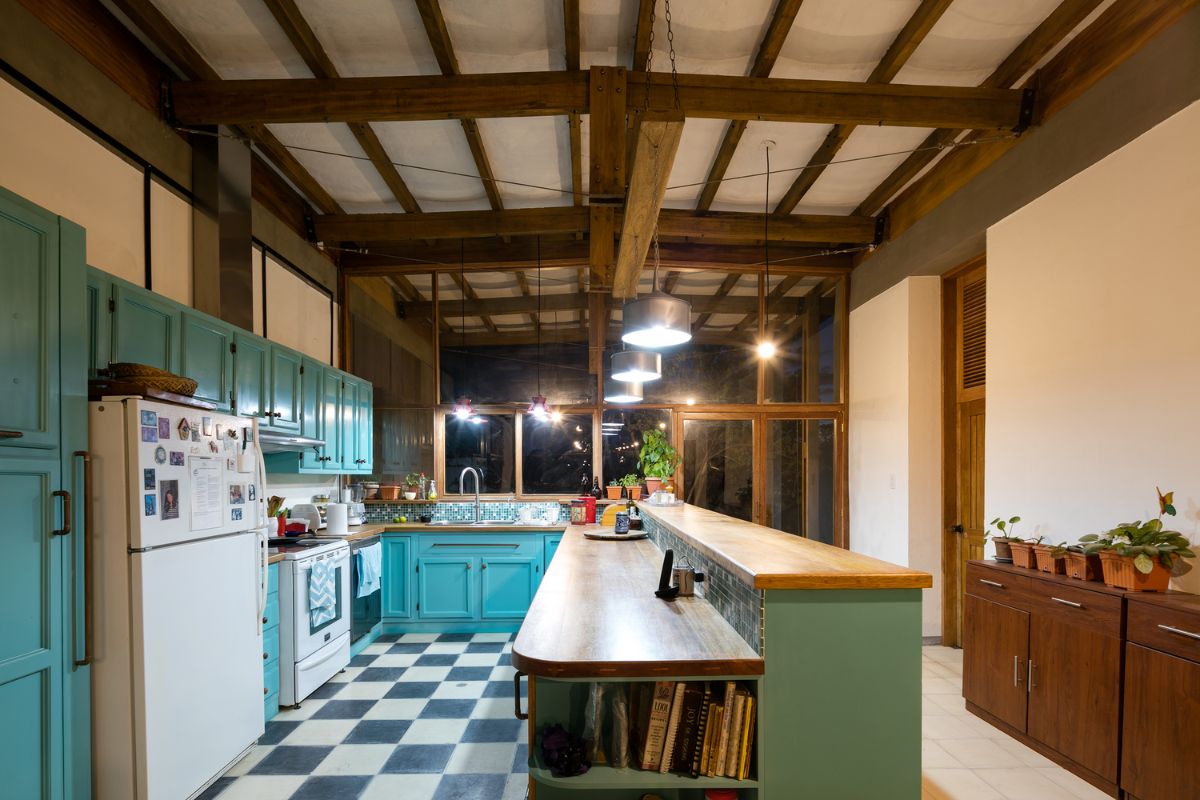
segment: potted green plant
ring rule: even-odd
[[[626,489],[629,499],[636,501],[641,498],[641,487],[639,478],[635,473],[630,473],[620,478],[620,485]]]
[[[1013,559],[1011,547],[1011,542],[1020,542],[1021,540],[1013,534],[1016,524],[1021,521],[1021,516],[1014,516],[1007,520],[998,517],[990,522],[984,538],[985,545],[989,538],[995,546],[995,561],[1012,563]],[[992,532],[992,528],[999,530],[998,534]]]
[[[618,479],[612,479],[606,487],[607,498],[610,500],[616,500],[620,499],[622,484]]]
[[[1083,545],[1078,544],[1067,546],[1061,545],[1055,548],[1055,553],[1065,559],[1065,573],[1068,577],[1083,581],[1100,581],[1102,573],[1101,563],[1098,555],[1085,553]]]
[[[1039,537],[1022,540],[1010,541],[1010,545],[1013,555],[1013,565],[1019,567],[1029,569],[1037,569],[1035,556],[1033,550],[1034,546],[1042,543],[1044,537]]]
[[[643,444],[639,454],[639,467],[645,476],[647,493],[651,495],[660,490],[663,483],[673,477],[679,461],[677,450],[669,444],[666,435],[661,431],[652,429],[643,432]]]
[[[411,501],[416,499],[418,488],[421,482],[421,474],[412,472],[405,475],[404,480],[404,490],[403,495],[405,500]]]
[[[1037,567],[1039,571],[1054,574],[1066,574],[1066,542],[1055,545],[1041,543],[1033,545],[1032,549],[1034,553]]]
[[[1164,529],[1162,518],[1176,513],[1173,503],[1173,492],[1163,493],[1158,490],[1160,514],[1157,519],[1122,524],[1104,534],[1089,534],[1081,537],[1085,553],[1099,555],[1104,583],[1115,588],[1131,591],[1166,591],[1172,574],[1182,559],[1195,557],[1190,542],[1179,532]]]

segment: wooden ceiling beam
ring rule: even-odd
[[[952,0],[923,0],[866,80],[869,84],[885,84],[890,82],[948,8]],[[790,214],[836,156],[857,126],[850,124],[839,124],[832,127],[822,144],[813,155],[806,166],[797,176],[774,210],[777,215]]]
[[[803,0],[778,0],[765,34],[753,61],[749,73],[751,77],[765,78],[769,76],[799,10]],[[710,208],[747,125],[746,120],[735,120],[728,125],[709,172],[697,203],[697,210],[706,210]]]
[[[262,0],[315,77],[333,79],[340,77],[338,71],[314,32],[293,0]],[[347,124],[355,138],[395,198],[407,213],[419,213],[421,209],[378,137],[367,122],[354,122]]]
[[[579,71],[581,64],[581,41],[579,0],[563,0],[564,32],[564,56],[565,66],[568,71]],[[581,115],[573,110],[568,116],[568,133],[571,164],[571,186],[573,205],[578,206],[583,204],[581,136]]]
[[[734,244],[761,244],[763,237],[763,215],[746,212],[695,212],[682,209],[663,209],[658,220],[660,236],[695,242]],[[785,218],[773,219],[768,229],[769,241],[787,243],[836,243],[869,244],[876,239],[876,223],[873,217],[822,215],[790,215]]]
[[[460,291],[470,301],[479,302],[480,298],[462,274],[450,271],[449,275]],[[497,327],[489,314],[482,310],[481,306],[477,306],[478,314],[466,314],[466,316],[479,316],[490,333],[498,333]],[[465,308],[465,302],[459,301],[460,308]],[[455,301],[449,301],[449,306],[453,307]],[[443,307],[440,302],[439,308]],[[443,315],[439,314],[439,319]]]
[[[465,303],[459,300],[441,300],[439,306],[443,317],[461,316],[465,310],[465,316],[533,315],[537,312],[538,298],[532,294],[512,297],[480,298],[471,290]],[[679,295],[692,304],[693,313],[706,317],[716,313],[731,313],[735,314],[756,313],[759,299],[753,295],[728,295],[729,291],[741,276],[731,275],[723,281],[724,292],[710,295]],[[541,299],[541,310],[543,314],[554,312],[581,311],[590,309],[590,293],[584,292],[545,294]],[[796,314],[804,310],[805,298],[772,296],[771,301],[771,313]],[[433,304],[427,301],[408,301],[405,308],[413,317],[424,317],[432,313]],[[449,273],[456,278],[458,273]]]
[[[722,282],[715,293],[713,299],[718,302],[721,313],[738,313],[735,311],[726,312],[727,305],[724,300],[742,276],[736,274],[729,274]],[[693,330],[697,330],[702,329],[711,317],[713,312],[707,312],[699,313],[699,315],[693,324]],[[757,296],[753,298],[757,307]],[[693,305],[693,312],[697,308]]]
[[[655,0],[639,0],[635,31],[633,52],[631,69],[637,71],[644,71],[650,49],[650,40],[654,17]]]
[[[183,124],[217,124],[358,121],[392,121],[560,115],[587,110],[589,77],[587,72],[554,71],[431,76],[221,80],[173,82],[170,97],[176,119]],[[1020,122],[1021,92],[998,88],[884,84],[710,75],[679,74],[680,107],[685,117],[800,122],[996,129],[1010,129]],[[651,109],[670,109],[674,106],[671,74],[630,72],[627,77],[626,108],[642,108],[646,81],[651,83]]]
[[[1063,0],[1012,52],[982,83],[981,87],[1007,89],[1013,86],[1066,36],[1087,18],[1103,0]],[[948,126],[935,131],[866,197],[855,213],[876,213],[960,136],[973,126]]]
[[[765,299],[768,309],[768,315],[774,308],[776,303],[789,291],[802,280],[802,276],[792,275],[786,277],[772,290],[768,293]],[[747,314],[734,326],[733,331],[737,332],[749,329],[752,326],[756,326],[758,315],[758,308],[756,304],[755,309]]]

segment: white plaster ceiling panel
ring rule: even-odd
[[[341,75],[345,77],[439,74],[440,70],[415,4],[412,0],[356,0],[352,3],[323,0],[297,0],[297,5]]]
[[[727,274],[713,271],[682,273],[675,285],[674,293],[682,295],[698,295],[707,296],[714,295],[725,279]],[[744,286],[748,288],[755,282],[752,276],[741,275],[730,294],[742,294],[740,287]]]
[[[590,189],[590,114],[581,114],[580,119],[580,142],[581,164],[581,186],[579,190],[586,194]],[[688,124],[685,123],[685,131]]]
[[[541,207],[571,205],[571,165],[568,117],[541,117],[495,118],[479,119],[478,124],[488,154],[494,177],[501,182],[497,184],[505,208]]]
[[[398,166],[398,170],[423,211],[485,210],[490,207],[460,123],[456,120],[427,120],[418,121],[373,123],[372,126],[393,162],[412,166]]]
[[[703,74],[738,75],[747,74],[773,11],[775,0],[676,0],[671,9],[676,65],[679,72]],[[670,72],[665,4],[659,2],[656,7],[652,69],[656,72]]]
[[[581,69],[587,69],[592,66],[629,66],[631,62],[636,25],[637,3],[630,0],[580,0],[581,56]]]
[[[347,126],[341,123],[293,123],[269,125],[270,130],[317,181],[349,213],[375,213],[403,211]]]
[[[431,300],[432,273],[417,273],[415,274],[408,274],[404,276],[421,295],[424,300]]]
[[[919,0],[805,0],[799,11],[771,74],[775,78],[852,81],[859,82],[865,81],[919,5]]]
[[[776,144],[770,151],[771,171],[769,201],[773,208],[784,195],[798,173],[796,169],[807,164],[812,155],[824,140],[830,126],[820,124],[750,121],[726,172],[725,177],[712,205],[712,210],[747,211],[762,211],[766,186],[766,157],[763,145],[764,140],[773,140]]]
[[[296,78],[311,77],[311,73],[262,0],[154,0],[154,4],[188,40],[223,79],[278,78]]]
[[[460,69],[463,73],[485,73],[560,70],[565,67],[562,4],[559,0],[510,0],[506,2],[491,0],[442,0],[441,8]]]
[[[493,315],[491,318],[494,324],[503,329],[518,330],[527,326],[529,322],[528,318],[521,314],[505,314],[501,315]]]
[[[1033,31],[1058,4],[1061,0],[956,0],[934,26],[895,78],[895,83],[976,86],[986,79],[1029,33]]]
[[[714,313],[707,319],[704,327],[707,329],[712,328],[730,330],[744,319],[745,314]],[[751,331],[755,330],[752,327]]]
[[[664,197],[664,207],[693,209],[703,189],[702,182],[706,179],[728,124],[727,120],[713,119],[689,118],[685,122],[680,142],[668,181],[668,188]]]
[[[890,126],[858,126],[835,156],[835,163],[827,167],[805,195],[793,213],[848,215],[893,171],[907,158],[910,151],[920,146],[932,130],[928,128],[909,128]]]

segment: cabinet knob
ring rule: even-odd
[[[263,617],[262,620],[263,625],[268,624],[269,621],[267,617]]]
[[[471,564],[472,563],[468,562],[466,564],[466,570],[470,570],[471,568]]]
[[[486,570],[488,566],[487,563],[488,562],[483,562],[481,566],[481,569]]]
[[[265,686],[263,690],[264,696],[265,696],[269,694],[267,686],[266,688]]]
[[[268,660],[268,653],[264,652],[262,656],[264,661]]]

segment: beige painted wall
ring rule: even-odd
[[[1155,485],[1175,490],[1179,514],[1171,524],[1200,542],[1200,313],[1200,251],[1193,240],[1200,203],[1200,102],[1196,102],[989,229],[986,472],[986,516],[1021,514],[1026,534],[1043,534],[1056,542],[1157,514]],[[1200,568],[1176,583],[1189,591],[1200,591]]]
[[[850,549],[895,563],[925,570],[934,575],[934,586],[923,595],[923,636],[937,636],[941,634],[940,405],[940,278],[921,277],[906,279],[851,312],[849,326],[849,443]]]

